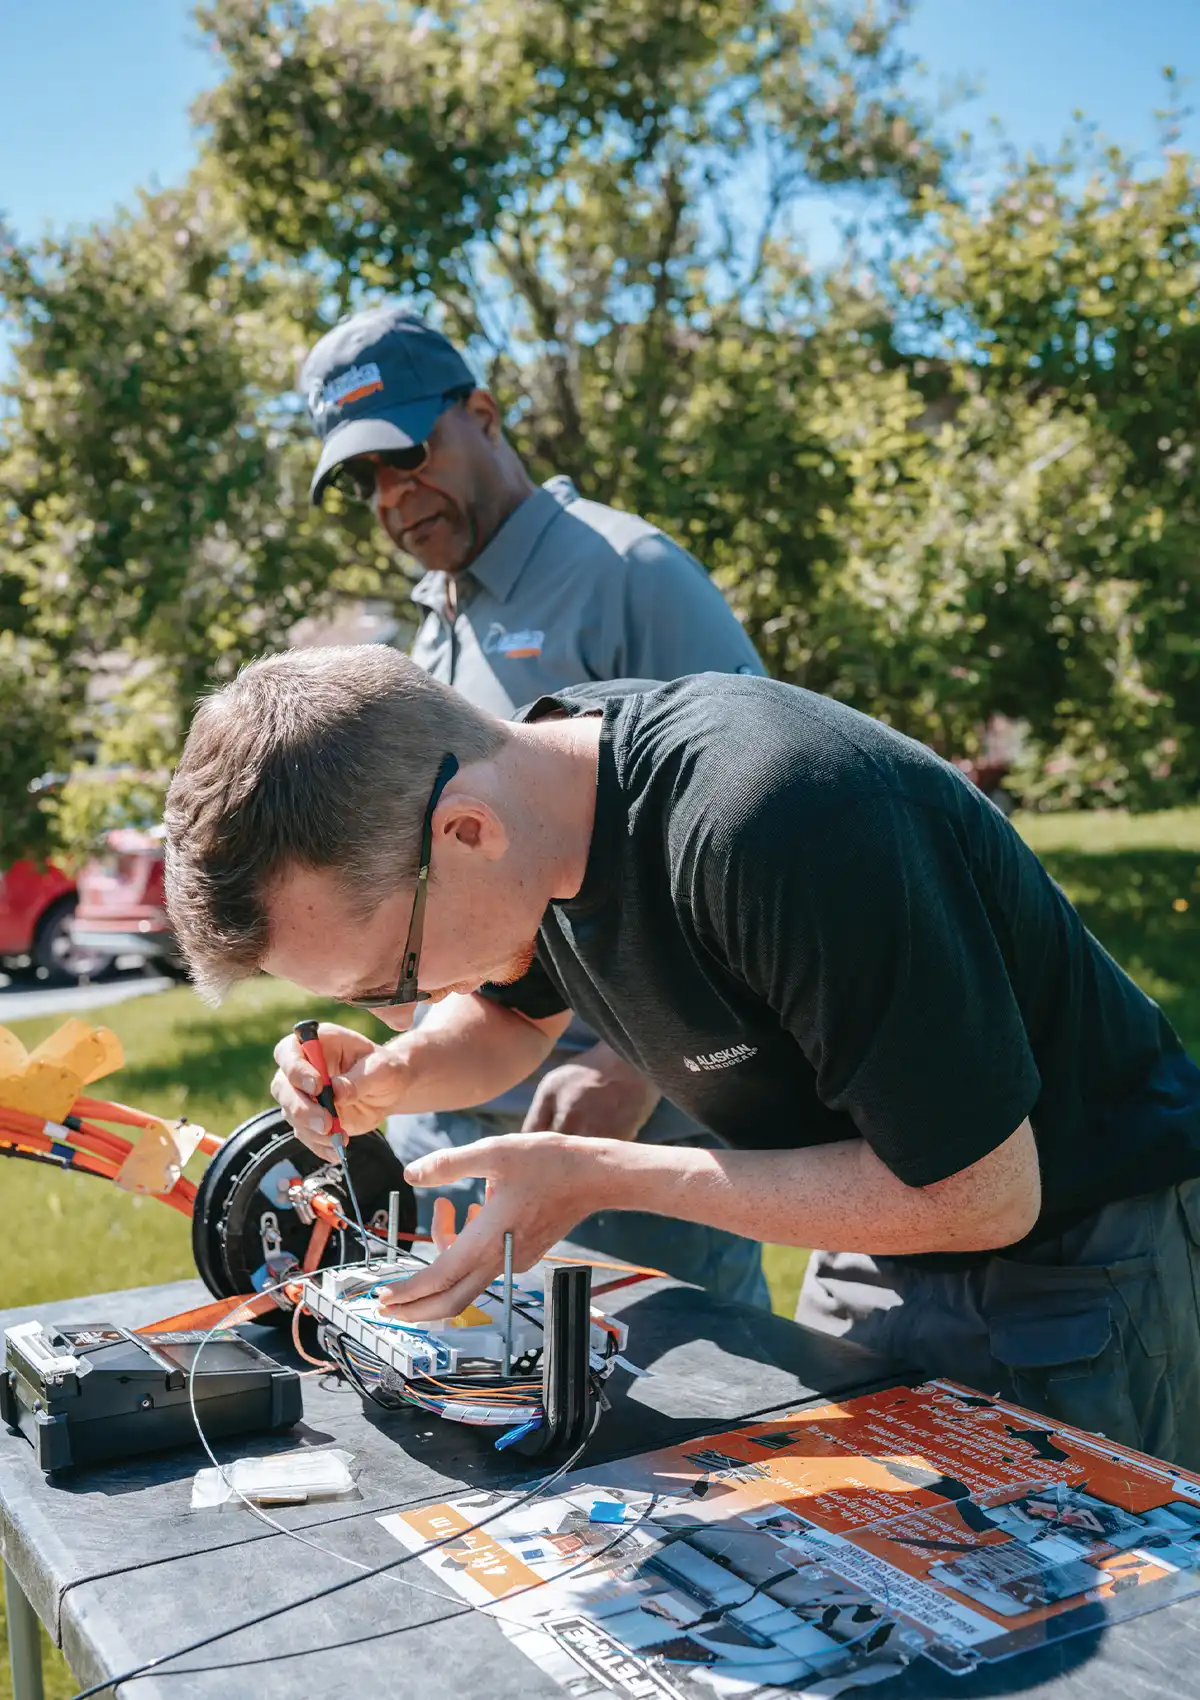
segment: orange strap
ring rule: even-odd
[[[616,1263],[586,1258],[572,1258],[560,1256],[548,1255],[543,1261],[576,1266],[586,1266],[597,1269],[614,1271],[622,1275],[649,1278],[666,1278],[666,1272],[649,1266],[637,1266],[624,1263]]]
[[[241,1320],[247,1321],[277,1308],[271,1295],[249,1294],[220,1300],[148,1324],[132,1331],[141,1334],[171,1331],[207,1331],[238,1312],[242,1312]]]
[[[647,1274],[639,1271],[592,1287],[591,1291],[594,1298],[606,1295],[624,1287],[639,1283],[649,1278]]]
[[[310,1273],[316,1270],[333,1231],[327,1220],[318,1220],[314,1224],[301,1266],[303,1273]]]

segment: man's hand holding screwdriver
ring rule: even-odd
[[[339,1120],[348,1138],[375,1129],[385,1117],[403,1106],[405,1073],[403,1053],[389,1045],[379,1045],[351,1029],[322,1022],[318,1031],[332,1083]],[[327,1162],[335,1160],[336,1154],[330,1135],[331,1118],[316,1100],[321,1084],[311,1064],[303,1057],[297,1035],[289,1032],[274,1049],[277,1070],[270,1089],[301,1141]]]
[[[352,1029],[324,1022],[318,1028],[342,1129],[350,1137],[375,1129],[390,1114],[469,1108],[486,1101],[522,1081],[545,1061],[570,1018],[567,1014],[542,1021],[528,1020],[474,995],[451,995],[440,1001],[418,1028],[380,1046]],[[336,1155],[329,1139],[330,1118],[316,1101],[321,1084],[291,1032],[275,1048],[276,1071],[270,1090],[298,1135],[317,1155],[329,1161]]]

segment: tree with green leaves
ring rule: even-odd
[[[1030,720],[1035,742],[1022,790],[1030,800],[1163,806],[1193,799],[1200,774],[1200,327],[1200,163],[1174,148],[1169,134],[1153,171],[1083,131],[1050,160],[1013,160],[985,206],[967,207],[936,191],[926,193],[922,210],[927,241],[918,265],[901,267],[900,282],[919,332],[956,354],[956,386],[974,399],[953,433],[968,454],[965,472],[1000,482],[1008,528],[976,571],[977,649],[995,709]],[[992,459],[991,445],[1015,432],[1026,437],[1022,475]],[[967,515],[981,512],[978,493],[965,502]]]
[[[852,15],[816,4],[730,6],[698,0],[603,7],[574,0],[443,0],[442,4],[217,0],[199,11],[227,70],[202,109],[212,155],[246,224],[271,252],[319,268],[341,309],[381,291],[439,305],[447,330],[473,343],[535,469],[571,471],[587,493],[644,512],[687,541],[716,574],[779,675],[846,698],[950,753],[971,753],[990,717],[1007,714],[1030,728],[1023,794],[1048,801],[1173,802],[1197,777],[1192,448],[1196,435],[1194,165],[1168,153],[1158,175],[1138,174],[1114,152],[1007,163],[990,198],[970,206],[955,194],[929,115],[908,95],[908,67],[895,45],[903,8]],[[801,233],[814,191],[849,185],[890,234],[873,261],[818,278],[806,266]]]
[[[21,766],[71,766],[75,751],[89,747],[135,774],[160,772],[173,756],[196,695],[253,655],[281,644],[298,618],[342,593],[377,584],[375,550],[363,536],[315,520],[306,504],[310,454],[306,426],[291,393],[316,314],[314,281],[295,267],[286,275],[255,260],[213,192],[201,182],[154,197],[110,223],[25,250],[9,241],[0,252],[0,292],[15,333],[15,374],[3,388],[8,403],[0,422],[0,592],[59,709]],[[97,812],[58,795],[44,797],[28,842],[41,849],[56,810],[68,838]],[[82,688],[95,675],[115,674],[138,697],[139,713],[111,690]],[[132,812],[147,812],[144,778],[131,781]],[[145,711],[151,678],[155,712]]]
[[[61,759],[72,721],[73,693],[68,679],[56,668],[49,647],[9,630],[0,630],[0,798],[0,871],[11,860],[26,856],[45,857],[53,841],[53,815],[44,806],[45,794],[33,788]]]
[[[755,327],[766,339],[811,320],[814,293],[797,243],[806,199],[821,188],[857,186],[894,211],[939,177],[942,161],[925,113],[903,90],[906,62],[894,43],[904,4],[850,14],[816,0],[604,0],[533,0],[517,8],[498,0],[334,0],[320,5],[221,0],[198,11],[225,63],[225,74],[200,109],[213,153],[247,228],[275,254],[318,265],[343,310],[373,289],[438,303],[448,332],[479,350],[493,388],[519,411],[518,439],[535,466],[582,477],[596,495],[654,509],[656,488],[679,477],[671,425],[722,322]]]

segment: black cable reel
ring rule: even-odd
[[[319,1175],[321,1190],[333,1197],[349,1220],[351,1206],[340,1164],[325,1162],[299,1140],[280,1108],[274,1107],[247,1120],[232,1132],[207,1167],[197,1189],[192,1224],[193,1251],[198,1273],[217,1299],[244,1294],[283,1279],[303,1261],[313,1230],[313,1216],[288,1195],[293,1184]],[[386,1237],[390,1193],[399,1193],[399,1232],[410,1237],[417,1229],[417,1206],[414,1192],[403,1176],[403,1165],[380,1130],[346,1140],[347,1163],[367,1229]],[[364,1255],[356,1233],[333,1232],[317,1267],[340,1263]],[[281,1309],[258,1318],[263,1323],[287,1323],[290,1314]]]

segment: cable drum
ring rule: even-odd
[[[218,1299],[243,1294],[277,1280],[291,1262],[301,1264],[314,1230],[288,1199],[288,1186],[321,1170],[323,1190],[331,1194],[348,1214],[350,1203],[338,1164],[327,1164],[299,1140],[277,1106],[249,1119],[232,1132],[209,1164],[198,1186],[192,1222],[193,1251],[198,1272],[211,1293]],[[389,1196],[394,1191],[400,1194],[399,1231],[410,1236],[417,1229],[416,1197],[403,1175],[403,1166],[379,1130],[347,1140],[347,1164],[367,1225],[386,1220]],[[338,1262],[343,1256],[337,1234],[333,1234],[317,1267]],[[289,1317],[282,1311],[259,1318],[264,1323],[286,1324]]]

